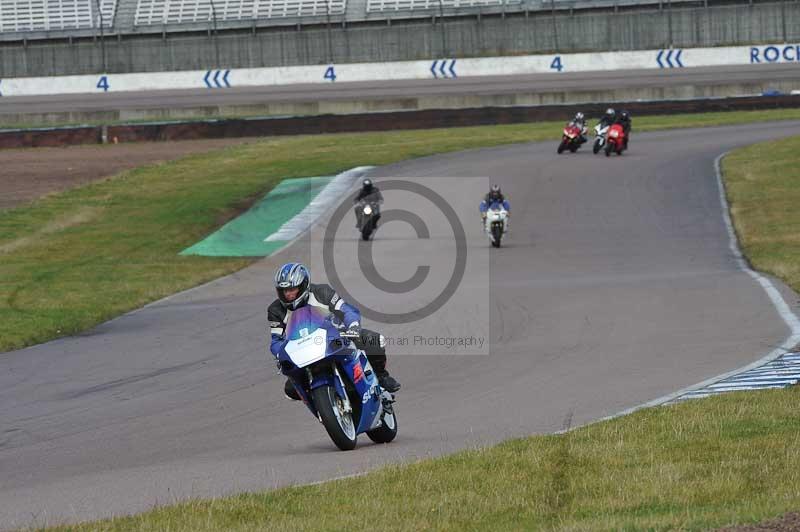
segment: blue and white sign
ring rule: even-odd
[[[230,73],[230,70],[208,70],[203,79],[207,88],[230,88],[231,86],[228,80],[228,77]],[[224,72],[224,73],[220,79],[220,75]],[[221,78],[222,83],[219,82]],[[212,72],[214,73],[212,77]]]
[[[656,57],[656,62],[660,68],[683,68],[684,66],[681,60],[681,56],[683,51],[682,49],[676,50],[671,49],[667,50],[660,50]]]
[[[775,63],[800,62],[800,45],[796,44],[790,45],[777,45],[754,47],[750,47],[750,64],[761,63]]]
[[[457,76],[455,69],[456,59],[444,59],[442,60],[434,60],[430,68],[430,71],[435,78],[456,78]],[[447,65],[449,60],[449,66]]]

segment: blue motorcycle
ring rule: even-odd
[[[389,443],[396,437],[397,431],[396,417],[393,406],[394,396],[380,387],[378,380],[363,350],[358,348],[349,336],[342,334],[341,326],[335,323],[334,317],[317,308],[308,305],[292,312],[288,318],[285,333],[285,341],[277,357],[279,370],[291,379],[295,388],[305,404],[324,426],[330,437],[340,450],[351,450],[355,448],[358,434],[365,433],[375,443]]]

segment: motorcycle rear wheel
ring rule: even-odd
[[[333,387],[326,385],[314,389],[311,394],[315,406],[320,415],[323,424],[328,434],[336,446],[342,450],[351,450],[355,448],[357,441],[356,427],[351,413],[344,412],[342,402]]]

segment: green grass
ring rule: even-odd
[[[357,478],[208,501],[192,501],[139,515],[74,526],[69,530],[170,531],[339,530],[481,530],[698,530],[762,520],[800,507],[800,388],[732,394],[665,407],[643,410],[625,417],[584,427],[566,434],[515,439],[487,449],[477,449],[403,466],[391,466]]]
[[[752,523],[800,508],[800,387],[788,389],[732,394],[644,411],[563,434],[513,440],[491,448],[466,451],[442,458],[386,468],[358,478],[208,501],[193,501],[135,516],[73,526],[69,530],[164,530],[183,531],[250,530],[373,530],[377,525],[362,518],[367,507],[382,530],[702,530],[737,523]],[[32,324],[49,328],[43,336],[80,328],[165,294],[242,267],[248,261],[177,257],[176,252],[199,238],[282,177],[326,174],[360,164],[380,164],[435,152],[555,137],[559,123],[448,130],[272,139],[127,173],[117,178],[40,200],[31,206],[0,214],[0,295],[0,329],[4,343],[17,326],[30,334],[14,338],[18,345],[36,340]],[[757,268],[779,274],[798,290],[800,252],[797,170],[800,138],[738,150],[723,161],[735,223],[746,253]],[[732,115],[639,119],[637,131],[685,125],[727,123],[765,116],[736,113]]]
[[[237,270],[253,262],[249,260],[178,256],[180,251],[204,237],[286,177],[329,175],[359,165],[379,165],[442,152],[528,141],[557,139],[562,122],[433,130],[266,138],[256,142],[123,173],[115,178],[46,197],[24,207],[0,212],[0,352],[76,333],[152,301]],[[762,112],[743,112],[637,118],[634,127],[637,132],[686,126],[742,123],[780,118],[800,118],[800,109]]]
[[[791,138],[782,141],[760,144],[735,151],[723,159],[723,171],[734,224],[740,241],[748,258],[755,269],[775,275],[791,286],[796,292],[800,292],[800,210],[800,138]]]

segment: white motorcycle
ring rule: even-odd
[[[494,247],[500,247],[502,237],[508,230],[508,211],[499,204],[494,204],[485,212],[484,225],[486,233],[491,242]]]
[[[606,142],[606,135],[610,125],[603,125],[599,123],[595,127],[595,138],[593,146],[593,153],[596,154],[602,149]]]

